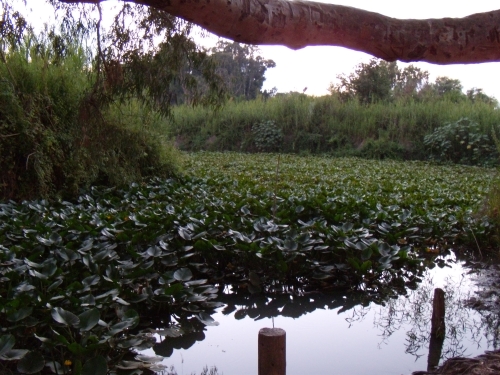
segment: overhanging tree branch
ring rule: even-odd
[[[408,62],[424,61],[436,64],[477,63],[483,62],[500,61],[500,10],[475,14],[462,18],[450,18],[421,20],[392,18],[376,13],[345,6],[312,2],[279,0],[134,0],[135,3],[154,7],[199,25],[217,35],[243,43],[263,45],[282,45],[297,49],[307,46],[339,46],[367,53],[389,61],[399,60]],[[98,3],[100,0],[59,0],[68,3]]]

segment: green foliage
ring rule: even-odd
[[[208,53],[199,49],[195,42],[185,34],[175,34],[170,37],[167,42],[162,43],[156,48],[140,54],[131,53],[115,57],[124,61],[118,63],[114,60],[106,62],[106,80],[105,84],[111,87],[113,94],[119,98],[127,100],[131,98],[138,99],[143,104],[155,109],[165,116],[170,115],[171,104],[184,103],[190,105],[196,105],[200,104],[215,107],[220,106],[226,99],[224,88],[223,78],[216,74],[216,63]]]
[[[261,100],[238,102],[230,101],[216,113],[208,109],[180,106],[173,108],[173,118],[168,120],[163,131],[174,136],[180,148],[185,150],[238,151],[252,152],[256,150],[253,140],[254,135],[252,128],[255,123],[274,121],[282,130],[284,138],[281,151],[287,153],[307,152],[317,154],[330,154],[338,156],[352,156],[369,157],[370,153],[362,152],[363,145],[368,144],[369,140],[380,141],[379,147],[389,147],[391,154],[398,158],[422,160],[428,160],[428,153],[424,143],[424,137],[443,124],[457,121],[461,118],[467,117],[477,123],[482,133],[490,133],[492,127],[500,123],[500,112],[490,105],[481,101],[466,101],[459,104],[444,98],[432,101],[396,100],[391,103],[376,103],[364,106],[357,101],[342,102],[337,96],[311,97],[297,93],[277,95],[266,100]]]
[[[496,148],[497,153],[500,155],[500,141],[496,133],[496,131],[495,127],[492,127],[491,132],[491,136]]]
[[[277,127],[274,121],[268,120],[253,125],[252,130],[254,137],[254,143],[256,147],[259,151],[270,152],[278,152],[281,148],[283,141],[283,134],[280,128]]]
[[[123,112],[128,99],[110,108],[109,86],[100,87],[99,74],[92,69],[88,51],[83,50],[82,36],[62,31],[58,33],[52,29],[36,35],[29,29],[23,29],[18,36],[22,39],[5,46],[6,50],[1,51],[0,72],[0,167],[3,172],[0,176],[0,196],[4,199],[21,199],[39,197],[75,197],[80,189],[95,184],[118,185],[153,176],[166,176],[178,172],[180,157],[165,135],[158,134],[158,128],[147,127],[145,120],[159,122],[160,115],[140,98],[128,106],[129,116],[117,116],[117,111]],[[137,115],[130,115],[130,109],[134,105]]]
[[[220,106],[225,100],[223,80],[216,73],[216,67],[208,53],[197,45],[191,35],[192,25],[167,13],[151,7],[123,2],[110,28],[100,42],[103,59],[100,64],[96,64],[96,69],[100,69],[103,79],[101,87],[112,96],[109,100],[126,100],[132,97],[168,117],[172,103],[185,103],[191,105],[201,104],[216,107]]]
[[[187,319],[194,314],[183,310],[187,306],[197,314],[202,311],[210,312],[215,305],[210,302],[216,289],[200,278],[197,270],[182,258],[188,259],[192,246],[177,249],[174,238],[153,239],[165,223],[165,218],[159,216],[155,224],[149,219],[150,231],[142,232],[149,225],[141,222],[139,208],[144,202],[139,185],[135,184],[128,189],[121,208],[119,196],[111,190],[94,190],[81,197],[77,205],[67,202],[51,205],[46,201],[33,201],[20,204],[9,203],[0,205],[0,279],[0,323],[3,329],[0,339],[0,372],[4,373],[17,364],[19,373],[36,373],[47,364],[54,373],[106,374],[108,368],[125,369],[149,369],[159,358],[140,355],[129,358],[132,350],[141,350],[151,347],[155,342],[150,330],[137,329],[139,321],[154,305],[156,311],[163,310],[161,321],[171,314]],[[171,229],[182,243],[187,237],[180,227]]]
[[[498,175],[493,178],[492,185],[485,198],[482,206],[478,212],[477,216],[482,215],[488,217],[488,219],[492,224],[492,228],[491,241],[494,245],[494,248],[497,249],[500,242],[500,181]]]
[[[219,41],[215,47],[211,49],[211,58],[214,62],[216,66],[216,72],[224,81],[228,94],[233,98],[249,100],[255,99],[261,91],[267,69],[277,66],[273,60],[266,60],[258,55],[259,50],[256,46],[248,45],[244,45],[234,42]]]
[[[440,97],[446,97],[453,102],[457,102],[464,101],[466,98],[462,91],[463,87],[458,79],[454,79],[447,77],[438,77],[435,82],[435,83],[430,85],[429,89]]]
[[[498,156],[494,142],[488,135],[482,132],[478,124],[465,117],[457,121],[438,128],[432,133],[425,136],[424,143],[429,153],[429,159],[441,162],[449,162],[474,165],[491,164],[497,161]]]
[[[369,104],[381,101],[388,102],[394,99],[416,99],[421,91],[429,86],[428,81],[429,73],[420,69],[410,65],[401,70],[398,66],[396,62],[388,62],[374,58],[367,63],[360,63],[349,76],[343,75],[338,76],[340,83],[336,85],[331,84],[329,90],[333,94],[339,95],[344,101],[356,99],[363,104]]]
[[[339,85],[330,88],[331,91],[340,93],[345,100],[356,98],[363,104],[368,104],[380,101],[388,101],[392,99],[392,90],[395,84],[398,68],[396,62],[387,62],[383,60],[371,59],[369,63],[362,63],[357,66],[354,73],[351,73],[349,76],[341,75],[337,77],[340,81]]]
[[[467,99],[470,101],[475,102],[480,101],[490,105],[494,107],[498,107],[498,101],[493,97],[491,97],[485,94],[482,89],[474,88],[467,90]]]
[[[463,86],[459,80],[446,77],[439,77],[433,82],[429,82],[429,73],[411,65],[400,69],[394,61],[390,63],[377,59],[372,59],[367,63],[362,63],[355,67],[355,71],[348,75],[340,75],[336,78],[341,82],[335,85],[331,83],[329,88],[330,94],[338,95],[343,101],[356,100],[363,104],[371,104],[379,101],[388,102],[395,100],[414,100],[418,101],[445,100],[455,103],[462,103],[468,100],[474,102],[479,101],[494,106],[498,105],[496,99],[488,96],[479,89],[475,88],[468,90],[466,95],[462,92]]]
[[[380,159],[378,160],[386,159],[403,160],[407,159],[407,151],[401,144],[383,139],[374,140],[370,139],[363,143],[359,150],[359,156],[370,159]]]

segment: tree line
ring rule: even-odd
[[[434,82],[430,82],[428,72],[412,65],[401,69],[396,63],[373,58],[368,62],[357,65],[352,73],[337,76],[339,83],[330,85],[328,90],[333,95],[338,95],[343,101],[352,100],[357,100],[361,103],[366,104],[381,102],[392,102],[403,99],[420,101],[440,99],[445,99],[454,102],[469,100],[474,102],[479,101],[495,106],[499,104],[496,99],[487,95],[479,88],[473,88],[464,93],[460,80],[447,77],[438,77]]]

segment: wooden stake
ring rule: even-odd
[[[434,289],[433,309],[431,325],[431,336],[439,338],[445,338],[445,300],[444,291],[439,288]]]
[[[283,329],[277,328],[263,328],[259,330],[258,343],[258,375],[286,375],[286,333]]]
[[[438,367],[441,357],[444,340],[444,336],[442,337],[437,337],[432,334],[430,338],[429,349],[428,362],[427,367],[427,371],[430,372],[434,370]]]

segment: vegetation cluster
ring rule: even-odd
[[[128,116],[124,113],[125,106],[108,107],[105,111],[97,108],[95,102],[99,98],[92,95],[92,83],[96,79],[86,69],[86,57],[83,50],[71,42],[69,34],[65,39],[48,32],[46,40],[37,40],[33,34],[27,34],[31,41],[6,54],[4,63],[0,65],[0,75],[2,79],[3,94],[0,99],[0,126],[1,136],[0,163],[2,170],[0,181],[0,195],[5,198],[51,197],[58,194],[76,196],[80,187],[88,187],[94,184],[117,185],[157,175],[162,176],[174,171],[176,152],[167,139],[142,127],[141,122],[150,120],[151,116],[138,104]],[[56,43],[65,44],[63,57],[56,49]]]
[[[75,19],[76,14],[87,14],[86,10],[57,4],[66,13],[58,27],[46,25],[44,30],[36,33],[24,16],[9,3],[1,1],[3,20],[0,26],[1,47],[0,52],[0,170],[0,195],[1,199],[58,198],[75,198],[81,189],[95,185],[116,186],[156,176],[164,177],[178,173],[181,157],[159,125],[168,113],[176,87],[182,86],[191,104],[204,103],[216,106],[225,98],[221,93],[223,84],[216,74],[213,62],[189,37],[190,26],[163,13],[137,6],[124,5],[111,29],[104,32],[100,27],[101,18],[84,17]],[[132,15],[137,27],[125,28],[123,21]],[[202,77],[205,86],[197,85],[197,78]],[[97,38],[92,38],[97,28]]]

